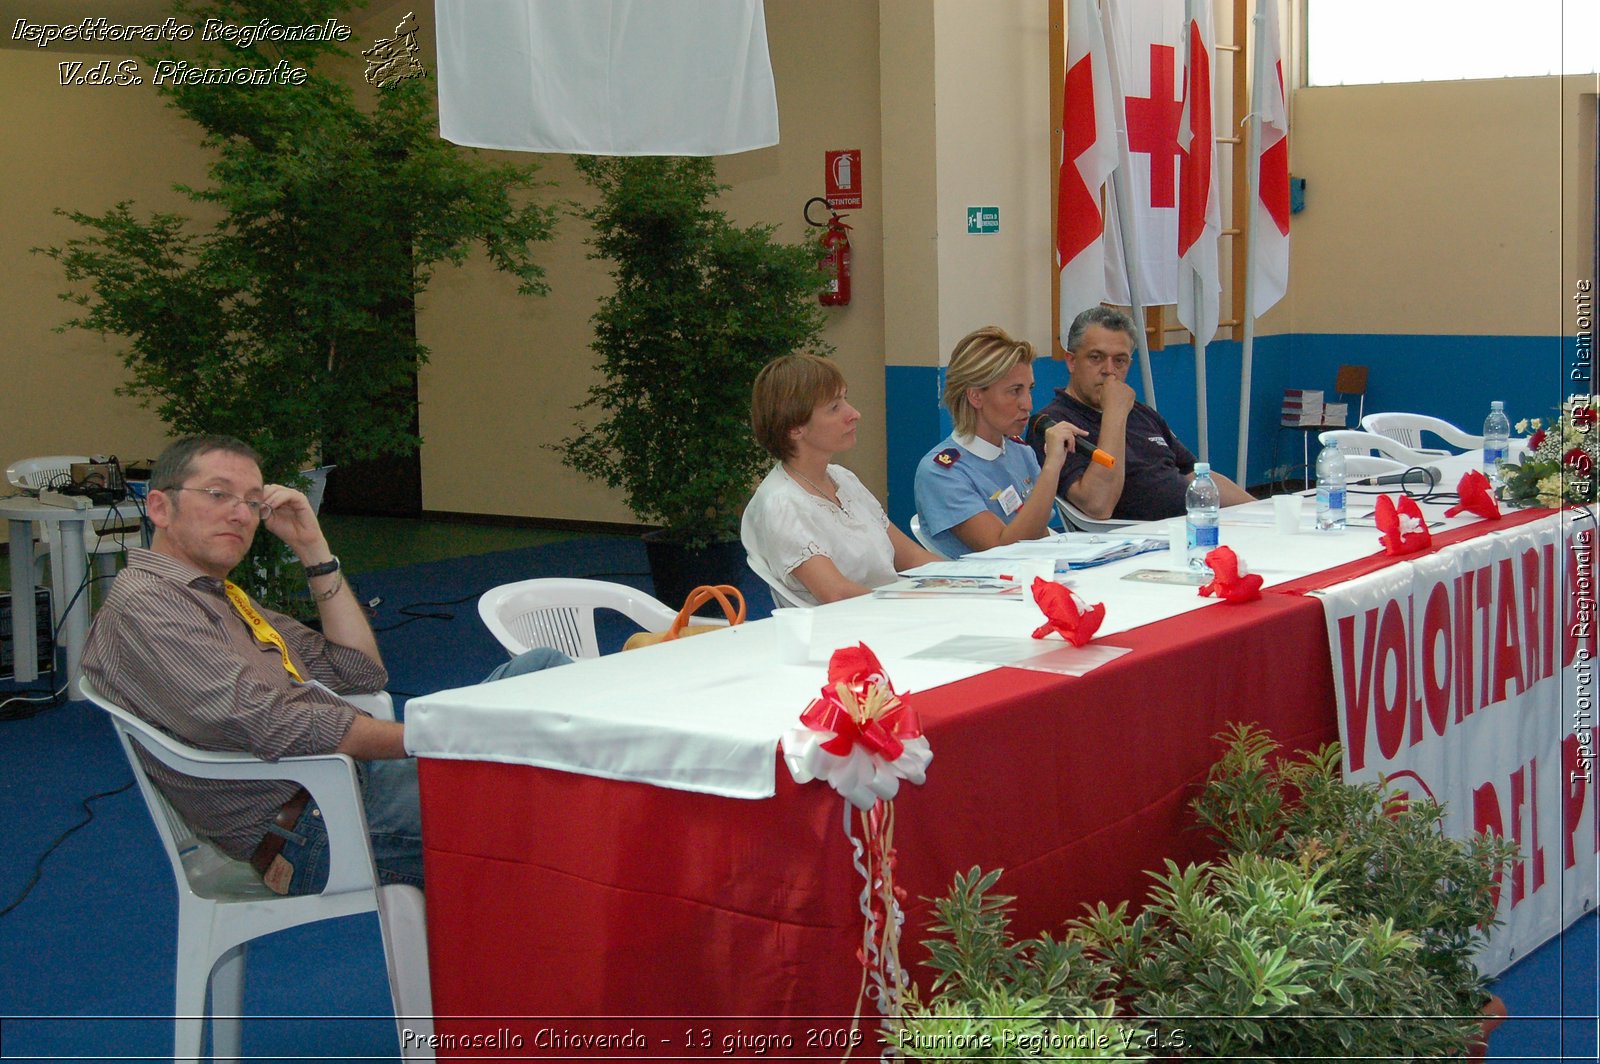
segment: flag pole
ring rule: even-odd
[[[1131,172],[1131,155],[1127,139],[1125,99],[1120,78],[1114,31],[1107,7],[1101,3],[1099,10],[1106,46],[1107,64],[1115,111],[1118,165],[1112,176],[1110,194],[1116,210],[1125,275],[1128,283],[1131,315],[1135,326],[1135,342],[1139,356],[1144,388],[1143,401],[1153,409],[1157,408],[1154,379],[1151,367],[1143,304],[1134,265],[1137,260],[1132,210],[1131,190],[1128,186]]]
[[[1191,332],[1194,341],[1195,361],[1198,459],[1210,463],[1209,448],[1208,408],[1206,361],[1208,339]],[[1189,98],[1192,83],[1190,74],[1193,58],[1191,53],[1193,38],[1190,31],[1193,17],[1190,0],[1186,5],[1183,25],[1185,98],[1183,128],[1187,131],[1190,121],[1189,116],[1192,102]],[[1206,304],[1199,272],[1185,270],[1180,265],[1180,274],[1189,272],[1193,312],[1204,328],[1204,319],[1199,309]],[[1193,136],[1191,132],[1189,150],[1193,151]],[[1180,248],[1183,239],[1180,232]]]
[[[1252,18],[1256,41],[1251,90],[1251,107],[1248,119],[1250,150],[1247,154],[1247,209],[1244,223],[1246,230],[1246,276],[1239,404],[1239,424],[1236,473],[1242,486],[1248,486],[1247,467],[1255,325],[1256,316],[1253,307],[1256,284],[1257,225],[1255,216],[1260,193],[1260,156],[1261,114],[1257,99],[1263,76],[1262,64],[1264,53],[1260,46],[1259,38],[1264,21],[1261,4],[1276,0],[1257,0]]]

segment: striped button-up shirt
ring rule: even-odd
[[[84,670],[107,698],[196,748],[245,753],[270,761],[288,756],[326,754],[339,746],[359,711],[332,692],[376,692],[388,682],[385,669],[359,651],[337,644],[283,614],[261,611],[283,638],[302,677],[321,683],[297,683],[285,670],[279,649],[259,642],[225,597],[222,582],[163,554],[132,548],[92,626],[84,656]],[[168,770],[139,751],[151,778],[193,829],[236,858],[247,860],[297,785],[288,781],[204,781]]]

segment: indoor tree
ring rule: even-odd
[[[368,105],[338,75],[345,52],[333,41],[256,41],[247,49],[196,40],[182,44],[184,60],[201,67],[272,67],[282,61],[307,72],[301,84],[234,86],[167,81],[155,88],[196,127],[211,155],[207,184],[174,186],[215,220],[206,224],[172,212],[142,215],[126,200],[102,214],[57,210],[79,227],[77,236],[41,251],[59,262],[73,288],[62,296],[80,309],[63,326],[117,335],[126,342],[119,354],[131,375],[121,391],[154,408],[175,434],[223,432],[244,439],[261,452],[266,477],[281,480],[325,453],[346,461],[412,452],[421,443],[415,431],[415,373],[428,354],[415,335],[414,304],[440,262],[462,263],[475,244],[528,295],[547,291],[533,246],[552,237],[556,209],[528,198],[537,183],[535,166],[492,163],[437,137],[430,77],[407,78],[379,87]],[[218,0],[175,5],[179,23],[314,25],[349,14],[350,0]],[[170,50],[144,61],[180,58]]]

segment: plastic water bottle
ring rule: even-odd
[[[1316,465],[1316,527],[1321,531],[1340,532],[1345,531],[1347,516],[1346,491],[1346,463],[1344,454],[1336,444],[1329,443],[1320,450]]]
[[[1484,473],[1494,488],[1498,488],[1503,484],[1499,463],[1507,457],[1510,426],[1502,401],[1492,401],[1490,412],[1484,423],[1483,433],[1484,439]]]
[[[1194,477],[1186,491],[1186,536],[1188,563],[1192,570],[1210,571],[1204,561],[1206,555],[1219,544],[1219,524],[1220,496],[1218,488],[1211,477],[1209,463],[1197,462],[1194,467]]]

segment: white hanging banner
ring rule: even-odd
[[[1558,516],[1469,540],[1321,592],[1327,618],[1346,779],[1355,782],[1387,780],[1394,791],[1429,796],[1445,805],[1444,831],[1455,838],[1486,830],[1516,842],[1521,854],[1499,885],[1498,927],[1477,960],[1484,974],[1496,975],[1595,906],[1597,850],[1594,706],[1596,679],[1595,553],[1600,541],[1592,515]]]
[[[777,106],[761,0],[436,0],[440,126],[443,139],[468,146],[528,151],[614,155],[719,155],[771,146],[778,142]]]

